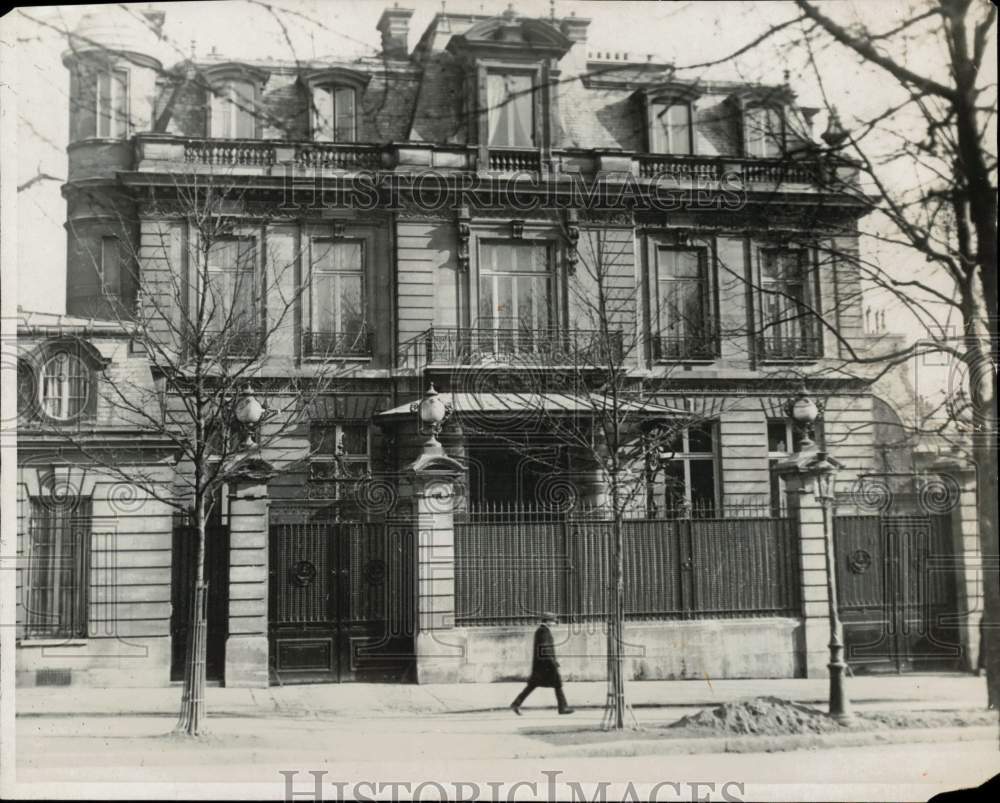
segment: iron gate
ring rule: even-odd
[[[958,669],[961,654],[958,627],[956,567],[949,515],[881,515],[846,515],[834,517],[834,537],[840,614],[843,624],[847,661],[855,672],[874,672],[918,670],[931,671]]]
[[[270,525],[269,598],[269,626],[271,677],[273,683],[365,681],[399,681],[411,679],[414,670],[413,645],[415,618],[415,531],[407,522],[336,521],[274,524]]]

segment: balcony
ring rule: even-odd
[[[541,169],[541,158],[538,149],[489,148],[489,171],[515,173],[521,172],[538,173]]]
[[[619,362],[623,359],[623,339],[621,331],[612,331],[606,339],[597,330],[567,330],[555,327],[539,328],[479,328],[433,327],[401,345],[398,363],[401,368],[419,369],[428,366],[460,366],[492,364],[520,368],[551,368],[559,366],[583,369],[598,368]]]
[[[302,333],[302,355],[309,359],[332,359],[336,358],[359,359],[366,359],[372,357],[373,332],[364,327],[363,329],[347,332],[328,332],[306,331]]]
[[[762,185],[804,184],[813,186],[834,183],[835,179],[818,160],[721,157],[712,158],[654,154],[640,154],[636,158],[640,178],[663,180],[707,186],[727,180],[739,179],[745,186]]]
[[[756,354],[758,359],[765,361],[812,361],[818,359],[822,356],[822,338],[814,335],[797,335],[773,334],[775,335],[758,336]]]
[[[666,334],[656,334],[651,337],[652,355],[654,360],[660,362],[682,362],[713,361],[719,356],[719,347],[718,336],[713,328],[706,328],[702,331],[685,333],[680,335]]]

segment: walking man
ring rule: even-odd
[[[510,705],[515,714],[520,715],[520,706],[536,687],[554,688],[559,714],[571,714],[575,711],[568,706],[562,687],[550,625],[555,625],[559,622],[554,614],[546,612],[541,615],[541,622],[534,635],[533,653],[531,673],[525,688]]]

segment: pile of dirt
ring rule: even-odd
[[[707,735],[717,734],[722,735],[783,735],[827,733],[842,730],[842,726],[824,712],[810,707],[774,697],[758,697],[747,700],[727,703],[686,716],[672,724],[670,728],[687,728],[703,732]]]

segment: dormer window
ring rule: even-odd
[[[209,114],[208,135],[213,138],[236,139],[250,139],[259,137],[261,129],[260,112],[260,97],[261,89],[268,76],[267,72],[252,66],[232,63],[206,68],[204,73],[209,85]]]
[[[650,153],[690,155],[693,151],[691,118],[691,105],[686,101],[673,101],[661,102],[657,101],[650,104],[651,127],[650,132]]]
[[[54,354],[42,365],[40,373],[40,402],[43,412],[49,417],[58,421],[69,421],[79,416],[84,410],[88,401],[90,370],[78,356],[65,351],[59,351]]]
[[[759,158],[779,158],[784,152],[784,116],[780,108],[774,106],[752,105],[747,107],[744,112],[744,141],[747,156]]]
[[[255,117],[254,86],[248,81],[231,80],[213,88],[211,103],[210,137],[219,138],[253,138],[255,133]]]
[[[313,139],[317,141],[346,143],[356,141],[357,128],[356,121],[356,91],[354,87],[327,85],[314,88],[313,92],[312,127]]]
[[[487,76],[487,107],[489,134],[489,146],[494,147],[531,147],[535,145],[534,93],[531,73],[491,72]]]
[[[365,88],[372,77],[368,74],[338,67],[311,73],[300,78],[308,94],[310,128],[312,139],[319,142],[350,143],[359,141],[359,125],[358,114]]]

